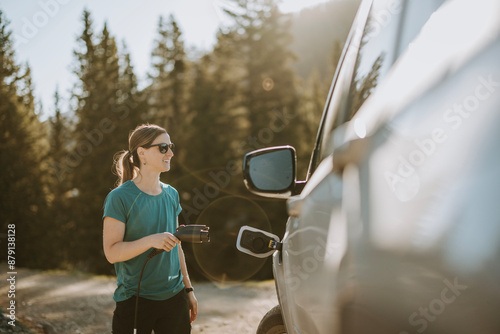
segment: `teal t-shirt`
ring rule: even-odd
[[[103,217],[109,217],[114,218],[126,224],[125,229],[124,241],[133,241],[152,234],[166,232],[175,233],[177,226],[177,217],[181,211],[178,192],[171,186],[161,183],[163,190],[160,195],[150,195],[143,192],[130,180],[111,191],[105,199]],[[140,296],[152,300],[166,300],[180,292],[184,287],[183,278],[180,267],[178,248],[176,245],[170,252],[163,252],[149,260],[145,268],[141,283]],[[114,300],[117,302],[126,300],[136,295],[140,272],[150,250],[149,250],[136,257],[124,262],[119,262],[114,264],[117,277],[117,288],[114,294]]]

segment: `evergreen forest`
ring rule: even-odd
[[[3,254],[7,254],[7,228],[16,225],[16,266],[29,268],[75,270],[98,274],[113,274],[113,266],[106,261],[102,248],[102,215],[104,198],[115,186],[117,178],[112,169],[114,154],[127,149],[130,130],[143,123],[154,123],[166,128],[176,146],[171,171],[162,174],[161,179],[178,190],[183,210],[179,217],[180,224],[205,224],[210,226],[212,243],[204,245],[184,245],[190,273],[194,278],[219,281],[272,278],[271,266],[236,250],[235,242],[240,226],[249,225],[283,236],[287,217],[285,201],[254,196],[245,188],[242,178],[242,162],[244,154],[259,148],[280,145],[293,145],[297,151],[298,179],[304,180],[328,90],[356,7],[349,0],[337,1],[293,15],[280,13],[276,0],[233,0],[234,6],[224,11],[233,24],[219,29],[214,47],[206,52],[189,52],[178,23],[172,15],[158,17],[156,35],[147,37],[154,40],[147,86],[140,89],[130,53],[104,22],[102,26],[95,24],[91,11],[85,9],[80,18],[81,30],[74,42],[72,70],[74,79],[70,100],[62,99],[59,91],[53,91],[53,106],[43,106],[51,117],[41,120],[42,109],[34,92],[30,66],[16,62],[13,36],[9,28],[9,18],[0,10],[0,238]]]

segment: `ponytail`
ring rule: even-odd
[[[139,160],[132,157],[137,154],[131,154],[131,152],[127,150],[119,151],[115,156],[114,161],[113,167],[114,165],[114,172],[118,177],[116,184],[117,187],[129,180],[132,180],[135,176],[138,170],[139,166],[137,162]]]
[[[146,146],[152,143],[157,136],[167,132],[165,129],[156,125],[148,124],[144,124],[139,126],[129,134],[129,150],[122,150],[115,154],[113,166],[114,172],[118,177],[116,184],[118,186],[136,177],[139,172],[140,164],[140,160],[137,151],[137,147]]]

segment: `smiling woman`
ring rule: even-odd
[[[191,329],[190,323],[197,318],[197,301],[188,274],[184,255],[179,241],[173,234],[178,226],[178,216],[181,210],[178,192],[172,186],[160,182],[160,173],[169,171],[174,145],[165,129],[156,125],[145,124],[138,127],[129,135],[129,149],[119,152],[114,162],[119,186],[109,193],[104,204],[103,225],[103,246],[106,259],[115,265],[117,277],[117,288],[114,294],[116,305],[112,325],[114,334],[129,333],[134,329],[139,329],[139,333],[164,333],[168,330],[177,333],[190,333]],[[145,267],[144,278],[141,282],[143,265],[151,247],[164,251],[150,261],[155,264]],[[141,287],[138,297],[134,297],[139,286]]]

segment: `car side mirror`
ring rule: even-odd
[[[244,182],[247,188],[254,193],[265,197],[282,198],[288,198],[294,193],[296,182],[296,156],[295,149],[290,146],[279,146],[277,147],[265,148],[251,152],[245,155],[243,165],[243,172]]]

